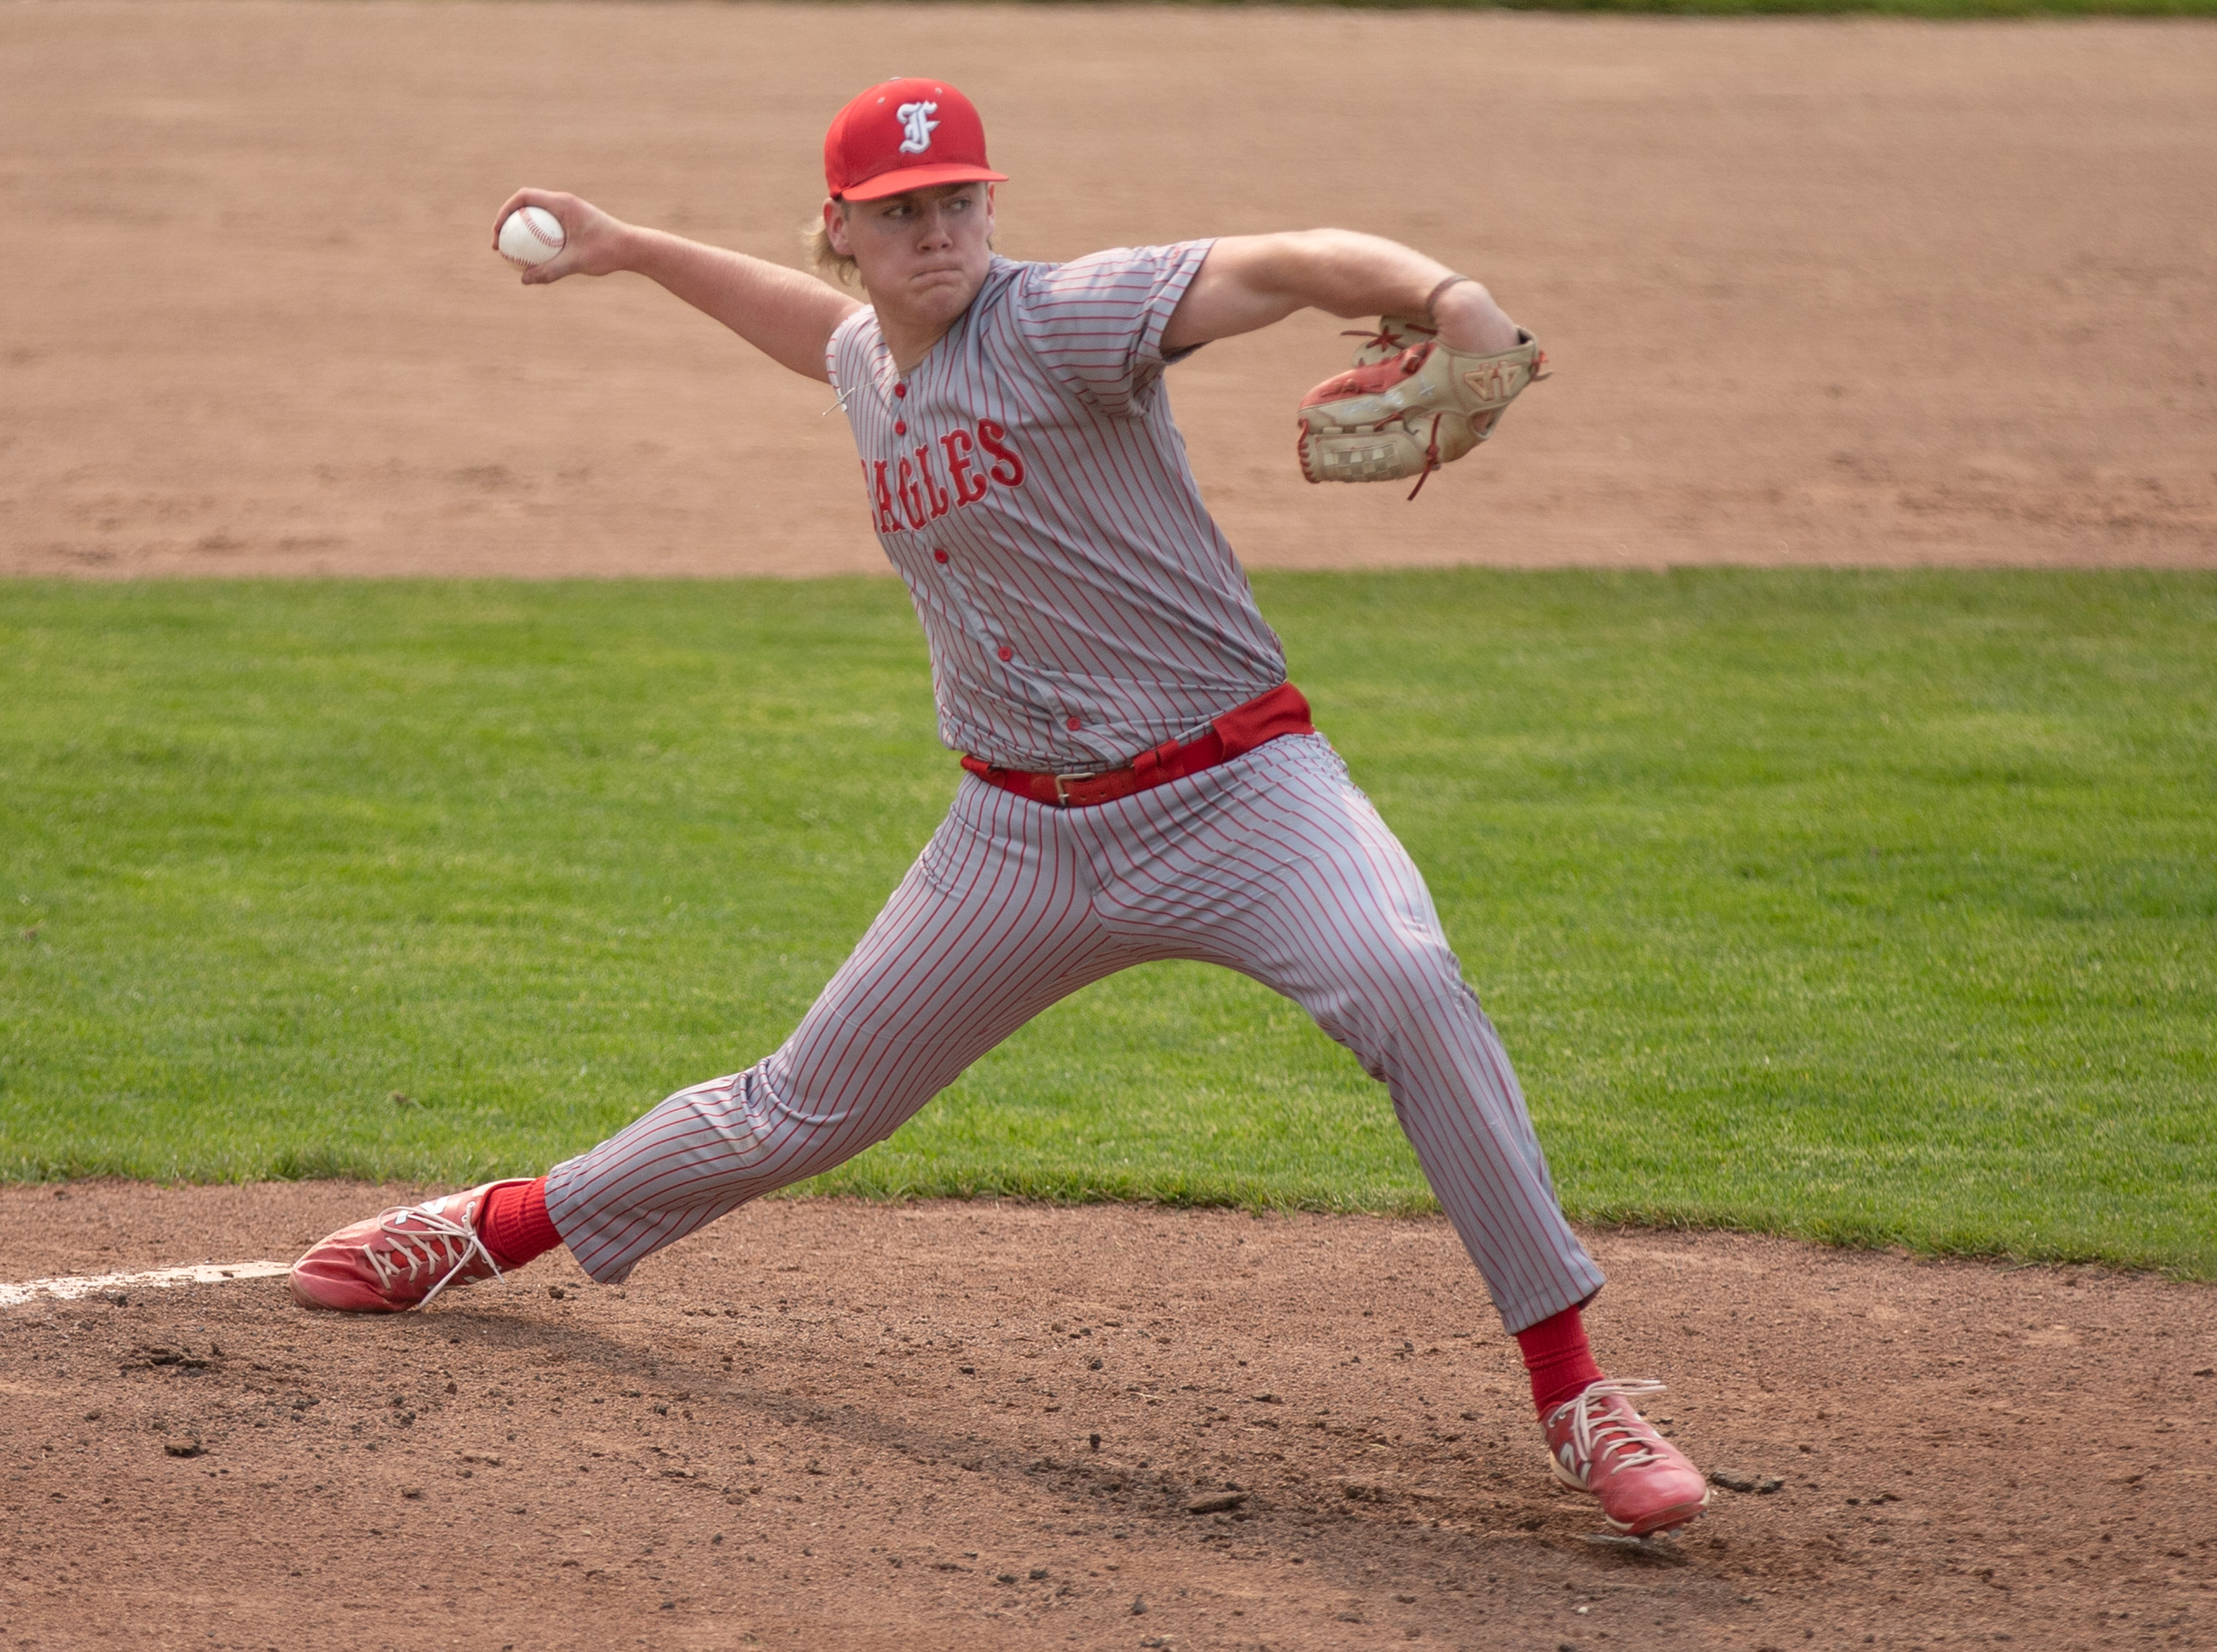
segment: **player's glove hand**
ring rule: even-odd
[[[1412,316],[1381,315],[1375,331],[1351,330],[1341,335],[1362,340],[1351,359],[1351,366],[1360,368],[1392,360],[1411,348],[1437,337],[1439,330],[1429,321]]]
[[[1355,368],[1314,387],[1298,410],[1297,453],[1307,480],[1370,481],[1417,477],[1411,499],[1434,469],[1464,455],[1489,436],[1503,411],[1526,387],[1545,374],[1546,357],[1530,335],[1521,331],[1516,349],[1488,356],[1464,354],[1444,346],[1425,323],[1386,316],[1355,356]]]

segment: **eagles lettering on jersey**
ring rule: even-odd
[[[948,746],[1009,766],[1071,773],[1114,767],[1167,739],[1189,737],[1215,716],[1285,680],[1283,650],[1257,610],[1243,571],[1201,499],[1168,405],[1161,333],[1209,249],[1203,242],[1110,251],[1059,265],[994,259],[972,306],[905,374],[896,368],[870,309],[857,311],[833,333],[825,362],[855,433],[865,493],[882,548],[906,584],[930,646],[942,736]]]
[[[1010,488],[1022,486],[1025,474],[1022,461],[1008,445],[1008,430],[992,419],[980,419],[973,430],[959,428],[916,446],[913,456],[861,461],[873,501],[876,529],[881,535],[923,528],[953,509],[975,504],[985,498],[992,482]]]

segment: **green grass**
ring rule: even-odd
[[[2151,1265],[2217,1278],[2217,580],[2204,575],[1699,572],[1628,576],[1461,572],[1257,579],[1323,723],[1429,875],[1449,931],[1517,1059],[1568,1207],[1578,1217],[1756,1228],[1833,1240]],[[451,1179],[535,1170],[591,1142],[675,1087],[748,1064],[786,1033],[931,830],[955,777],[934,739],[921,639],[896,585],[0,584],[0,1175],[225,1179],[339,1173]],[[893,1140],[814,1185],[880,1194],[978,1192],[1412,1210],[1430,1202],[1380,1092],[1290,1006],[1228,974],[1176,965],[1131,972],[1063,1005],[982,1062]]]

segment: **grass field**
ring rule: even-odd
[[[1456,572],[1257,579],[1321,721],[1430,875],[1450,933],[1518,1061],[1568,1207],[1579,1217],[1756,1227],[1820,1238],[2149,1265],[2217,1277],[2217,578],[2152,574],[1679,572],[1670,576]],[[543,1169],[682,1085],[748,1064],[787,1030],[931,830],[956,775],[933,735],[922,642],[897,585],[5,584],[0,597],[0,1175],[220,1179],[343,1174],[454,1179]],[[885,1194],[990,1191],[1407,1210],[1430,1203],[1381,1092],[1290,1007],[1235,976],[1178,965],[1130,973],[1067,1002],[982,1063],[894,1139],[818,1185]]]

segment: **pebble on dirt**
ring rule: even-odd
[[[1187,1505],[1187,1512],[1191,1514],[1199,1515],[1232,1511],[1238,1508],[1249,1500],[1249,1494],[1242,1492],[1220,1494],[1201,1499]]]

